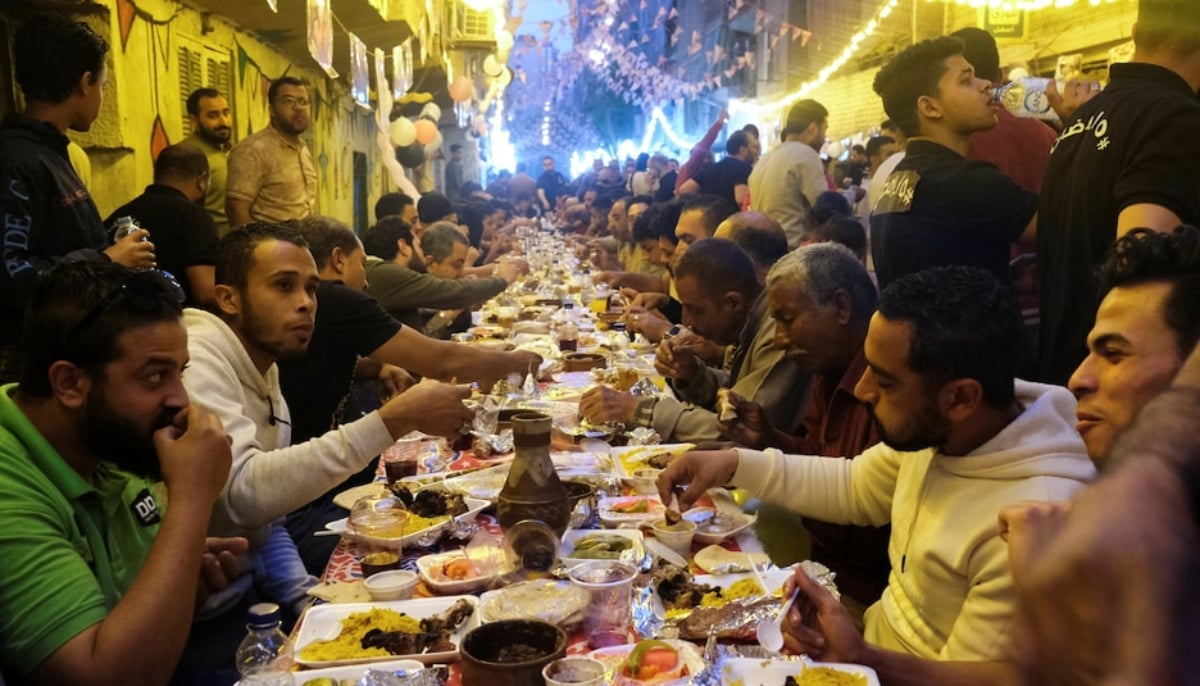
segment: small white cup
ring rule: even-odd
[[[545,666],[541,672],[547,686],[599,686],[603,684],[606,670],[604,663],[596,659],[585,657],[566,657],[554,661]]]
[[[364,586],[372,599],[378,601],[406,600],[411,598],[418,582],[418,575],[408,570],[393,570],[376,573],[363,581]]]
[[[690,553],[692,543],[696,530],[696,523],[685,519],[672,526],[668,526],[665,520],[659,520],[654,522],[651,527],[656,539],[678,554],[685,557]]]

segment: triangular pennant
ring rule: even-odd
[[[794,41],[798,39],[804,32],[803,28],[797,27],[793,27],[791,33],[791,40]]]
[[[170,142],[160,115],[156,115],[151,133],[150,148],[152,159],[156,161],[162,150],[169,146]]]
[[[802,47],[806,47],[807,44],[812,35],[811,31],[802,31],[802,38],[801,43]]]
[[[724,73],[727,78],[731,78],[735,75],[737,71],[736,67],[729,67]]]
[[[136,13],[136,8],[131,0],[117,0],[117,6],[122,50],[125,49]]]
[[[680,15],[676,7],[672,7],[668,16],[668,19],[675,19]]]

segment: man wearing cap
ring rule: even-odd
[[[781,134],[782,142],[760,160],[749,177],[750,209],[765,213],[780,224],[787,236],[789,249],[796,249],[805,237],[809,212],[818,195],[830,189],[818,152],[824,144],[828,121],[828,111],[818,101],[807,99],[797,102],[789,111],[786,125]]]

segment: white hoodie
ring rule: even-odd
[[[892,570],[882,598],[867,610],[865,636],[871,644],[925,658],[944,660],[996,660],[1007,655],[1008,634],[1015,610],[1015,595],[1007,561],[1007,546],[999,536],[997,513],[1003,506],[1023,500],[1064,501],[1095,477],[1096,472],[1074,427],[1075,399],[1065,388],[1017,381],[1015,389],[1024,411],[997,435],[966,456],[945,456],[932,449],[903,453],[878,443],[853,460],[807,456],[786,456],[778,451],[737,450],[740,460],[732,484],[805,515],[832,523],[879,526],[892,523],[889,553]]]
[[[223,320],[205,311],[189,308],[183,312],[191,361],[183,379],[191,401],[216,414],[232,441],[232,465],[223,495],[217,506],[210,532],[214,536],[246,535],[257,545],[264,540],[269,523],[307,504],[365,467],[373,457],[395,442],[377,411],[304,443],[291,446],[290,416],[279,386],[277,365],[272,365],[264,375],[257,370],[239,338]]]

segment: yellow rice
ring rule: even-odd
[[[308,661],[319,662],[374,657],[385,657],[391,654],[381,648],[373,648],[365,649],[361,647],[361,639],[370,629],[378,629],[388,632],[397,631],[407,633],[417,633],[420,629],[420,621],[402,613],[386,609],[376,608],[369,611],[353,613],[341,620],[342,630],[335,639],[327,641],[318,641],[310,644],[301,650],[301,657]]]
[[[814,667],[805,668],[796,681],[797,686],[867,686],[868,682],[865,676],[825,667]]]

